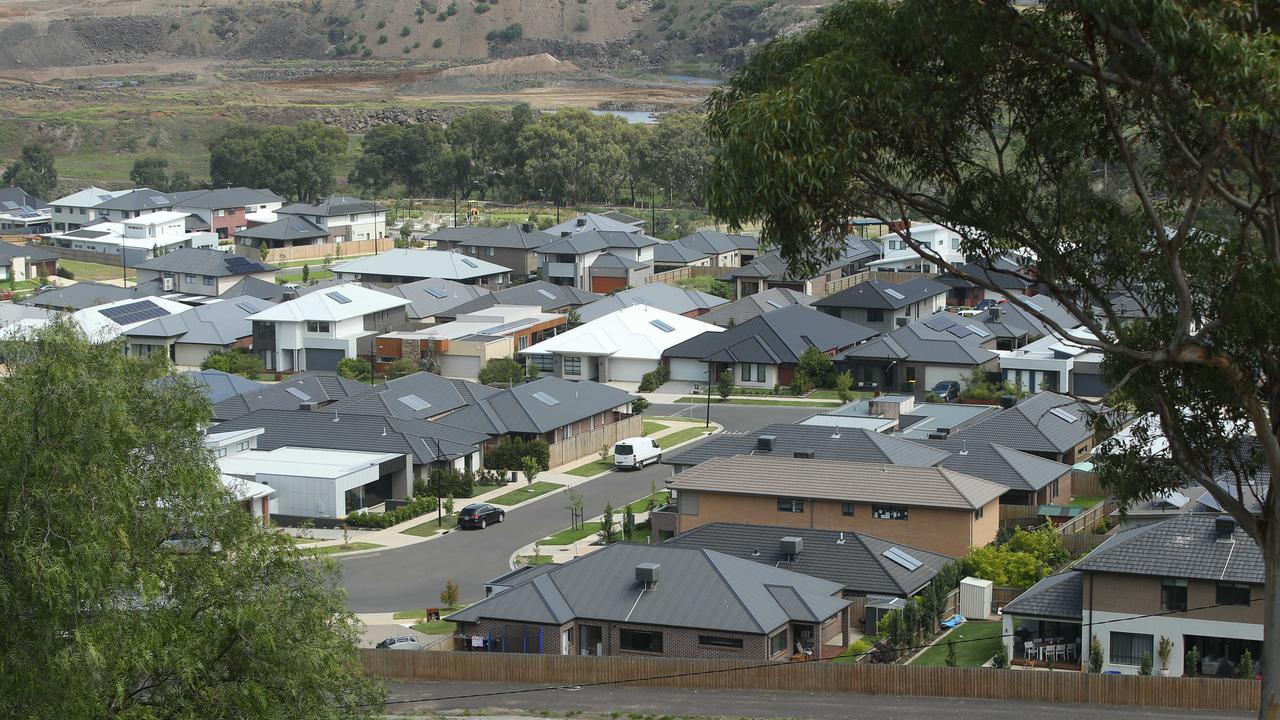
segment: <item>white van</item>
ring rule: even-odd
[[[627,468],[638,469],[651,462],[659,462],[661,458],[661,448],[656,440],[644,437],[634,437],[625,439],[615,444],[613,449],[615,466],[619,468]]]

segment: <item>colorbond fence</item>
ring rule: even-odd
[[[395,248],[394,238],[388,237],[370,240],[358,240],[339,243],[324,243],[294,247],[269,249],[266,262],[275,263],[303,260],[322,260],[328,256],[336,264],[352,257],[384,252]],[[235,243],[234,248],[235,253],[256,260],[261,257],[257,246],[250,247]]]
[[[652,274],[647,278],[646,283],[658,283],[673,284],[677,281],[697,277],[707,277],[720,278],[739,268],[727,266],[686,266]]]
[[[561,685],[626,684],[634,686],[786,692],[841,692],[875,695],[927,696],[1051,703],[1079,703],[1192,709],[1252,711],[1258,708],[1261,684],[1255,680],[1108,675],[1073,672],[1041,672],[979,668],[959,668],[821,663],[755,663],[743,661],[634,657],[596,657],[465,652],[413,652],[361,649],[364,667],[373,675],[404,680],[490,682]]]
[[[550,467],[557,467],[566,463],[591,455],[598,455],[602,447],[607,446],[611,449],[616,442],[629,437],[637,437],[643,435],[643,417],[639,415],[631,415],[616,422],[550,445]]]

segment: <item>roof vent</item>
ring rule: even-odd
[[[572,231],[561,231],[560,236],[561,237],[568,237],[572,235]]]
[[[1233,518],[1227,515],[1221,515],[1216,518],[1214,523],[1215,539],[1220,542],[1230,542],[1233,538],[1235,527],[1235,522]]]
[[[931,440],[942,440],[946,439],[947,435],[946,433],[938,432],[930,432],[927,437]]]
[[[587,218],[581,217],[576,219],[575,224],[578,227],[585,227],[587,223]]]
[[[786,536],[780,539],[780,549],[788,562],[794,562],[803,549],[803,539],[796,536]]]
[[[635,566],[635,577],[637,582],[644,586],[645,590],[652,590],[659,580],[660,576],[660,564],[656,563],[640,563]]]
[[[756,450],[770,452],[774,449],[776,438],[774,435],[761,435],[757,437]]]
[[[520,227],[521,232],[526,234],[534,232],[534,227],[532,223],[523,223]]]
[[[307,401],[299,403],[299,410],[306,411],[315,411],[321,408],[323,402],[317,401]]]
[[[1016,403],[1016,398],[1012,395],[1002,395],[1000,398],[1000,406],[1005,409],[1013,408]]]
[[[804,450],[802,451],[797,451],[793,452],[793,457],[803,459],[814,459],[814,451],[810,450]]]
[[[1001,308],[992,306],[988,308],[988,322],[997,322],[1000,320],[1001,312]]]

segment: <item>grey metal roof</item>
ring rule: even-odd
[[[791,305],[762,315],[721,332],[709,332],[696,336],[663,351],[663,356],[738,363],[795,364],[809,347],[815,347],[824,353],[839,352],[875,336],[878,331],[799,305]]]
[[[818,300],[813,303],[816,307],[891,309],[898,309],[947,292],[949,287],[930,278],[920,277],[900,283],[893,283],[881,280],[869,280]]]
[[[736,234],[728,234],[712,229],[703,229],[680,238],[673,243],[706,255],[730,253],[736,250],[754,250],[758,248],[758,239],[750,235]]]
[[[636,226],[645,224],[646,220],[617,211],[609,211],[601,214],[601,216],[627,225]]]
[[[324,229],[305,217],[286,217],[276,221],[235,231],[235,237],[274,241],[289,241],[329,237],[328,230]]]
[[[964,273],[989,282],[999,288],[1015,290],[1024,290],[1036,281],[1028,270],[1010,257],[1000,256],[989,261],[966,263],[958,267]]]
[[[108,199],[94,206],[97,210],[119,210],[124,211],[155,210],[173,207],[173,196],[150,188],[139,188],[132,191],[116,197]]]
[[[330,217],[358,213],[385,212],[386,208],[381,207],[377,203],[350,196],[340,195],[322,199],[313,204],[299,203],[290,204],[277,210],[277,214],[292,215],[301,215]]]
[[[124,332],[129,338],[172,338],[177,342],[187,344],[209,345],[225,347],[252,335],[252,324],[247,317],[275,305],[273,302],[256,298],[242,298],[238,300],[214,302],[199,305],[182,312],[158,318]]]
[[[622,290],[611,295],[602,297],[579,308],[578,312],[581,322],[589,322],[626,307],[637,305],[646,305],[680,315],[684,315],[697,311],[720,306],[729,302],[723,298],[694,290],[672,286],[664,283],[651,283],[639,287]]]
[[[620,543],[606,547],[537,575],[508,578],[516,582],[512,588],[495,594],[449,617],[452,621],[471,622],[487,619],[562,625],[574,619],[595,620],[765,635],[792,621],[821,622],[844,609],[849,603],[833,596],[842,589],[839,584],[715,552],[667,546]],[[660,565],[660,579],[654,588],[644,589],[635,579],[635,567],[643,562]]]
[[[7,266],[12,264],[13,257],[24,257],[29,262],[44,262],[56,260],[58,256],[37,246],[29,245],[20,246],[0,241],[0,266]]]
[[[960,510],[976,510],[995,500],[1008,490],[1003,486],[943,468],[758,455],[739,455],[731,457],[712,459],[674,476],[668,483],[672,489],[744,495],[797,496],[815,499],[883,503]]]
[[[701,321],[724,327],[734,324],[740,324],[760,315],[792,305],[810,306],[816,298],[797,291],[785,288],[771,288],[716,307],[697,318]]]
[[[475,300],[485,298],[491,294],[488,289],[441,278],[430,278],[384,289],[389,293],[398,295],[410,301],[410,305],[405,309],[411,319],[421,319],[432,318]]]
[[[230,420],[259,409],[297,410],[302,402],[329,402],[372,391],[369,385],[330,374],[316,373],[304,373],[292,376],[279,383],[262,385],[257,391],[240,394],[215,403],[213,415],[214,420]],[[306,396],[306,400],[290,392],[290,388]]]
[[[18,302],[22,304],[56,310],[73,311],[116,301],[145,296],[135,288],[123,288],[118,286],[91,282],[78,282],[71,285],[33,295]]]
[[[0,189],[0,207],[4,207],[3,203],[9,202],[13,203],[21,208],[28,208],[32,210],[38,210],[50,207],[48,203],[28,193],[20,187],[5,187]]]
[[[982,323],[970,318],[959,317],[949,313],[941,312],[898,328],[889,333],[850,350],[843,358],[851,361],[872,359],[881,360],[907,360],[929,364],[939,364],[969,366],[982,364],[997,357],[995,353],[982,347],[982,343],[991,339],[995,334],[984,328],[984,332],[991,333],[986,337],[976,333],[960,337],[945,330],[936,332],[926,324],[942,317],[950,319],[962,327],[972,325],[983,328]]]
[[[635,233],[640,232],[639,224],[628,221],[619,221],[606,214],[586,213],[548,228],[545,232],[555,237],[559,237],[563,232],[578,233],[597,231],[611,231],[627,233]]]
[[[637,269],[649,267],[648,264],[634,260],[609,252],[605,252],[598,256],[591,265],[592,268],[605,269]]]
[[[801,280],[806,279],[793,274],[778,250],[772,250],[764,254],[758,256],[749,264],[727,275],[723,279],[742,277],[751,278],[767,278],[773,280]],[[814,276],[827,273],[839,268],[881,257],[882,249],[878,242],[852,235],[845,237],[845,248],[839,257],[822,265]]]
[[[931,433],[942,432],[951,433],[975,423],[984,418],[998,412],[999,407],[988,405],[977,405],[962,403],[915,403],[912,409],[901,414],[899,418],[899,435],[914,439],[926,438]],[[842,414],[842,410],[856,404],[851,404],[835,410],[829,414]],[[857,415],[866,413],[852,412],[847,414]]]
[[[248,205],[254,205],[284,202],[282,197],[267,189],[256,189],[244,187],[227,187],[170,193],[170,197],[176,207],[206,209],[221,209],[242,208]]]
[[[457,238],[445,238],[456,246],[467,247],[485,247],[519,249],[534,251],[554,241],[556,236],[519,224],[509,224],[499,228],[472,228],[483,232],[467,233],[465,237]],[[435,239],[440,232],[427,236]]]
[[[538,280],[508,287],[476,300],[454,308],[452,312],[454,316],[483,310],[498,304],[509,305],[538,306],[545,312],[581,307],[600,299],[601,295],[571,286],[561,286],[542,280]]]
[[[654,262],[666,264],[684,264],[698,261],[706,257],[706,253],[672,242],[664,242],[654,246]]]
[[[632,228],[628,231],[588,230],[561,237],[540,248],[537,252],[545,254],[571,254],[575,255],[612,248],[641,248],[659,244],[661,241],[641,233],[638,228]]]
[[[385,251],[381,253],[362,257],[333,266],[331,270],[339,276],[361,275],[430,278],[443,278],[457,280],[474,280],[496,275],[504,275],[512,271],[508,267],[453,251],[403,248]]]
[[[262,388],[261,384],[240,376],[215,370],[200,370],[180,373],[179,376],[196,385],[203,393],[212,405],[244,393],[256,393]]]
[[[511,433],[544,433],[590,416],[628,404],[636,398],[623,390],[591,381],[574,382],[551,376],[547,376],[509,389],[497,390],[489,387],[493,392],[471,404],[438,420],[442,423],[492,435]]]
[[[948,457],[948,452],[908,440],[863,429],[834,428],[826,426],[774,424],[749,433],[718,433],[677,452],[663,456],[663,463],[678,466],[694,466],[709,460],[747,454],[757,457],[792,457],[795,452],[812,452],[815,458],[823,459],[924,467],[934,466]],[[773,451],[755,450],[760,436],[775,437]]]
[[[462,380],[455,380],[426,372],[420,372],[388,381],[368,392],[353,396],[335,403],[329,409],[344,412],[377,415],[387,415],[399,418],[432,418],[469,405],[477,397],[485,397],[499,391],[483,385]]]
[[[1020,616],[1080,621],[1082,617],[1083,599],[1083,574],[1073,569],[1044,578],[1035,584],[1005,606],[1004,613]]]
[[[279,302],[284,300],[289,290],[276,283],[263,280],[250,275],[243,277],[219,296],[225,299],[241,297],[252,297]]]
[[[1001,484],[1013,490],[1032,492],[1037,491],[1071,472],[1071,466],[1032,455],[987,440],[950,438],[945,440],[916,440],[922,444],[952,453],[939,466]]]
[[[192,248],[181,248],[137,264],[138,268],[157,271],[221,277],[274,272],[277,267],[250,258],[214,249]]]
[[[1261,585],[1265,583],[1265,564],[1262,550],[1248,534],[1237,526],[1230,541],[1217,541],[1215,534],[1215,522],[1219,516],[1210,514],[1188,514],[1173,517],[1116,534],[1073,566],[1084,571],[1198,579]]]
[[[668,539],[663,545],[696,549],[705,549],[835,582],[851,592],[882,595],[909,596],[922,589],[951,558],[943,555],[859,533],[811,529],[726,523],[708,523]],[[895,547],[922,562],[915,570],[910,570],[885,556],[884,551]],[[804,546],[800,554],[791,559],[780,550],[780,539],[785,536],[801,537]]]
[[[1043,391],[1019,401],[1013,408],[1004,409],[960,430],[957,437],[997,440],[1002,444],[1026,452],[1044,452],[1061,453],[1070,450],[1092,436],[1093,432],[1090,426],[1090,413],[1095,407],[1052,392]],[[1076,419],[1071,422],[1053,411],[1054,409]]]

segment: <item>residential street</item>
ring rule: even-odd
[[[570,524],[564,493],[556,491],[508,513],[506,521],[481,531],[454,531],[431,542],[342,558],[342,584],[348,592],[348,606],[357,613],[388,612],[438,605],[438,594],[449,578],[460,586],[460,600],[469,603],[482,598],[484,583],[508,570],[510,557],[517,548],[557,532]],[[668,465],[654,465],[637,472],[612,472],[578,486],[588,518],[601,512],[607,501],[617,506],[648,495],[651,481],[661,484],[671,474]],[[794,422],[815,413],[817,409],[762,406],[712,406],[712,419],[730,431],[749,431],[776,422]],[[653,405],[648,414],[654,416],[689,415],[691,405]],[[696,416],[704,407],[691,407]]]
[[[1253,717],[1251,713],[1089,705],[1041,704],[1018,702],[822,693],[789,693],[641,688],[609,686],[528,691],[539,686],[443,682],[392,682],[387,682],[392,701],[428,697],[455,698],[445,700],[388,705],[387,712],[401,714],[462,710],[493,709],[496,716],[516,709],[531,714],[552,714],[601,713],[612,717],[631,714],[760,718],[800,718],[823,720],[1021,720],[1051,716],[1057,720],[1120,720],[1132,718],[1159,718],[1163,720],[1223,720]],[[513,693],[463,698],[488,693]]]

